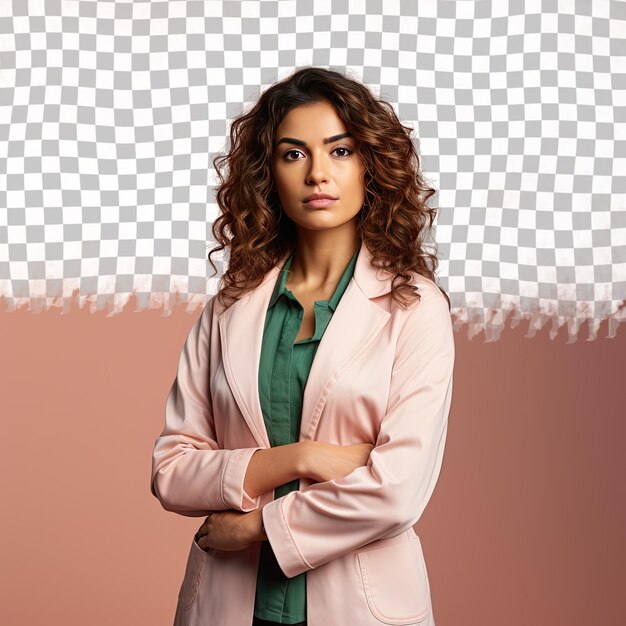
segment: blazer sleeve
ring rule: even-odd
[[[166,510],[192,517],[207,515],[209,511],[231,509],[246,512],[256,509],[260,503],[260,495],[253,499],[246,493],[243,486],[245,474],[252,454],[262,448],[220,449],[216,440],[209,385],[210,330],[214,300],[214,295],[205,306],[201,315],[191,329],[186,339],[179,358],[176,377],[167,397],[165,408],[165,425],[161,434],[156,440],[152,456],[151,491]]]
[[[447,302],[439,290],[434,295],[428,293],[411,309],[400,332],[393,364],[387,410],[382,420],[377,440],[366,466],[359,467],[343,478],[313,484],[304,490],[291,492],[265,505],[262,510],[265,531],[282,572],[290,578],[321,565],[376,540],[399,534],[413,526],[421,516],[433,491],[441,469],[451,400],[455,351],[452,322]]]

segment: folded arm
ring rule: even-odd
[[[209,339],[213,301],[207,303],[201,315],[189,332],[179,358],[177,374],[166,401],[164,430],[156,441],[152,457],[151,491],[166,510],[193,517],[205,516],[211,511],[232,509],[248,513],[258,508],[262,494],[303,475],[301,447],[304,441],[271,448],[256,447],[232,449],[219,449],[216,439],[209,384]]]
[[[314,484],[300,491],[294,491],[264,506],[262,512],[265,530],[282,571],[290,578],[327,562],[374,541],[399,534],[413,526],[421,516],[433,492],[442,464],[452,390],[452,381],[455,353],[453,331],[448,305],[442,294],[428,294],[410,311],[399,337],[392,375],[388,406],[367,466],[361,466],[343,478]]]
[[[214,296],[207,304],[188,335],[179,358],[177,374],[166,401],[164,430],[155,442],[152,458],[151,491],[166,510],[193,517],[206,515],[210,511],[232,509],[246,512],[259,508],[260,496],[250,497],[244,488],[244,477],[250,458],[260,447],[233,449],[219,449],[216,439],[209,389],[209,337]]]

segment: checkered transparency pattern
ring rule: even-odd
[[[611,338],[626,315],[626,8],[626,2],[480,1],[397,2],[265,2],[0,0],[0,293],[5,309],[84,306],[119,314],[134,294],[138,308],[162,308],[166,315],[180,301],[193,311],[215,292],[227,258],[222,257],[215,277],[206,255],[214,245],[210,228],[219,211],[212,194],[216,180],[211,158],[227,149],[231,119],[250,107],[264,89],[302,65],[314,65],[347,71],[370,86],[377,96],[393,103],[401,120],[415,128],[424,176],[438,191],[429,203],[439,209],[432,240],[439,258],[438,281],[450,296],[457,328],[467,323],[469,336],[484,330],[487,340],[498,339],[508,318],[510,326],[529,319],[529,336],[549,322],[553,338],[564,324],[572,342],[585,321],[592,339],[605,319]]]

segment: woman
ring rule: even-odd
[[[376,99],[362,83],[334,71],[307,66],[265,91],[253,109],[232,122],[230,153],[215,160],[221,183],[216,195],[221,212],[212,229],[219,244],[209,255],[228,246],[230,258],[220,291],[210,299],[186,340],[166,405],[165,428],[154,446],[151,489],[165,509],[187,516],[207,516],[192,542],[174,620],[177,626],[239,626],[283,623],[313,626],[396,624],[434,625],[428,578],[420,541],[413,528],[431,496],[441,468],[451,397],[455,348],[447,295],[435,283],[436,256],[424,250],[424,240],[436,212],[425,204],[434,191],[423,182],[409,129],[399,123],[390,105]],[[225,180],[218,167],[226,160],[230,174]]]

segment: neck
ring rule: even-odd
[[[361,238],[356,230],[346,232],[308,231],[306,238],[299,235],[294,255],[289,282],[293,285],[298,285],[300,289],[315,291],[322,290],[327,284],[336,284],[351,259],[361,245]]]

